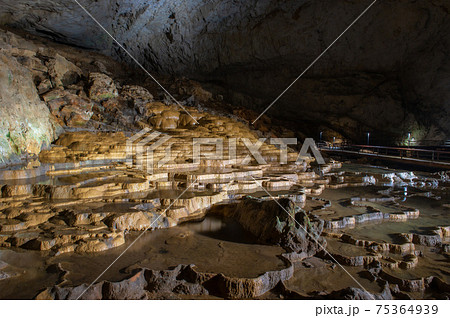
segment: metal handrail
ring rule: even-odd
[[[365,150],[376,156],[394,156],[399,158],[423,160],[428,160],[434,162],[450,162],[450,151],[437,150],[427,149],[422,149],[406,147],[397,147],[362,145],[343,145],[336,148],[336,144],[331,146],[322,148],[322,149],[327,148],[330,150],[339,151],[352,151],[360,153],[363,153]]]
[[[437,150],[425,149],[416,148],[396,147],[378,146],[372,145],[374,146],[368,145],[350,145],[345,147],[350,147],[369,148],[385,149],[394,150],[409,151],[424,152],[428,152],[441,153],[450,155],[450,151]]]

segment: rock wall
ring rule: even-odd
[[[137,0],[103,1],[81,0],[82,4],[140,61],[152,71],[182,75],[215,84],[215,89],[233,102],[261,111],[288,85],[368,6],[371,1],[243,0],[141,1]],[[450,35],[449,2],[444,0],[388,0],[377,2],[268,113],[309,136],[317,136],[321,130],[363,142],[366,131],[372,131],[372,141],[400,143],[410,131],[416,140],[440,140],[450,138],[450,58]],[[64,42],[95,49],[129,62],[127,55],[81,10],[73,0],[54,1],[0,0],[0,22]]]
[[[34,154],[38,154],[42,148],[50,144],[55,138],[60,128],[53,120],[46,104],[41,101],[37,92],[34,82],[34,73],[29,69],[34,69],[39,73],[40,60],[34,58],[35,52],[29,51],[18,43],[14,43],[15,47],[5,44],[12,42],[4,38],[9,38],[11,34],[1,32],[1,36],[0,46],[0,98],[0,164],[13,162],[18,160],[19,156],[24,153]],[[24,64],[30,66],[25,68]]]

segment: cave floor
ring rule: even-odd
[[[192,174],[178,171],[170,176],[165,172],[156,172],[149,181],[145,176],[114,164],[114,169],[86,166],[88,171],[71,175],[65,170],[60,174],[53,169],[52,175],[29,179],[7,180],[3,187],[3,212],[16,217],[2,218],[3,247],[0,252],[2,278],[0,282],[0,297],[4,299],[33,298],[48,287],[69,288],[95,281],[98,275],[122,253],[127,252],[101,277],[102,281],[120,282],[126,280],[132,273],[141,268],[163,271],[181,264],[193,264],[198,272],[214,275],[218,273],[238,279],[256,279],[268,272],[277,272],[292,267],[292,274],[281,280],[285,289],[295,293],[299,297],[315,298],[325,294],[332,294],[349,287],[362,288],[374,295],[382,293],[387,282],[397,297],[426,298],[440,298],[436,293],[450,283],[448,267],[448,181],[441,181],[438,186],[421,184],[434,176],[430,175],[389,183],[392,174],[404,177],[404,171],[379,171],[369,166],[363,174],[357,166],[352,172],[335,163],[322,178],[305,171],[296,173],[301,179],[286,186],[286,179],[280,178],[272,170],[242,169],[216,169],[214,178],[210,178],[214,170],[201,169]],[[257,186],[256,180],[262,180],[268,188],[270,182],[285,181],[270,191],[273,197],[291,199],[312,217],[316,217],[324,222],[323,236],[326,240],[326,252],[318,251],[313,255],[293,260],[285,257],[287,250],[281,246],[264,244],[242,224],[223,211],[248,195],[258,200],[269,200],[268,195]],[[286,293],[273,288],[251,297],[261,299],[283,299]],[[228,298],[214,293],[192,294],[175,294],[181,299]],[[154,223],[156,213],[176,200],[181,200],[165,211],[162,220]],[[25,217],[26,210],[31,215],[51,214],[50,218]],[[185,191],[188,178],[195,178],[191,191]],[[98,195],[99,188],[113,193],[104,197]],[[122,191],[130,185],[138,185],[137,191]],[[376,183],[364,183],[368,175],[375,177]],[[149,230],[133,244],[142,231],[149,226]],[[28,226],[14,231],[3,230],[20,226]],[[383,215],[380,219],[371,217],[379,212]],[[372,268],[375,263],[379,264],[376,273]],[[230,182],[232,173],[239,178]],[[201,182],[195,180],[207,175]],[[76,192],[76,188],[89,190]],[[255,174],[257,179],[248,178]],[[62,192],[54,191],[62,187]]]

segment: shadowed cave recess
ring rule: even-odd
[[[450,2],[443,0],[360,1],[316,0],[171,0],[0,0],[0,299],[384,299],[449,299],[450,193]],[[201,145],[202,155],[197,162],[194,142],[198,137],[222,141],[222,156],[218,156],[213,143]],[[299,151],[305,138],[313,138],[319,146],[308,154]],[[298,138],[299,144],[284,148],[276,138]],[[262,116],[258,117],[304,70],[308,69]],[[256,155],[249,145],[258,145]]]
[[[365,1],[227,1],[210,0],[172,1],[153,0],[93,1],[79,1],[140,63],[153,72],[181,76],[201,81],[234,105],[242,105],[259,113],[273,101],[371,2]],[[416,140],[431,143],[449,139],[450,62],[448,58],[450,43],[448,1],[380,1],[363,16],[278,102],[267,115],[282,121],[284,125],[306,136],[318,139],[319,131],[325,131],[328,138],[339,135],[356,143],[365,142],[365,133],[370,131],[373,142],[381,144],[401,144],[410,131]],[[1,23],[51,38],[57,41],[95,50],[133,65],[126,53],[115,44],[73,0],[49,1],[1,1]]]

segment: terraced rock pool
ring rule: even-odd
[[[96,218],[103,215],[104,221],[115,234],[116,229],[124,232],[124,244],[90,253],[81,253],[68,250],[70,242],[61,248],[38,251],[15,246],[0,248],[0,299],[33,298],[75,298],[92,283],[102,284],[103,297],[114,297],[106,292],[104,282],[117,282],[122,290],[134,289],[128,286],[137,279],[134,275],[145,269],[144,275],[147,282],[159,272],[158,286],[170,283],[170,288],[162,287],[156,292],[146,287],[144,292],[129,296],[141,298],[257,298],[261,299],[341,297],[346,298],[444,298],[448,296],[450,283],[449,252],[449,180],[443,175],[407,172],[375,167],[348,164],[340,168],[329,169],[322,178],[303,172],[309,179],[298,180],[286,188],[286,181],[269,193],[252,185],[252,179],[244,174],[239,182],[245,182],[245,189],[230,191],[230,195],[202,188],[184,192],[173,186],[179,176],[172,176],[172,186],[124,194],[101,201],[88,201],[81,205],[69,199],[50,200],[50,205],[64,207],[61,218],[51,220],[53,234],[63,223],[62,234],[69,223],[77,226],[71,237],[79,236],[83,240],[90,241],[80,231],[95,231],[97,241],[103,234],[107,245],[109,234]],[[230,212],[240,208],[237,202],[247,198],[264,211],[264,202],[285,198],[293,201],[317,227],[314,233],[321,230],[322,244],[314,253],[299,255],[292,252],[282,236],[279,245],[263,240],[264,233],[256,233],[251,219],[245,219],[245,208],[240,217]],[[82,181],[95,180],[93,187],[108,184],[110,177],[118,184],[143,183],[141,177],[127,176],[117,177],[109,171],[61,178],[49,183],[60,188],[68,185],[89,186]],[[142,221],[144,228],[150,221],[140,216],[160,205],[171,209],[163,215],[178,220],[178,226],[166,221],[144,233],[134,230]],[[41,207],[46,201],[31,198],[27,206]],[[254,222],[264,229],[264,220],[255,218]],[[18,187],[28,184],[22,180],[9,187]],[[18,242],[20,236],[4,233],[16,239],[4,242]],[[168,204],[179,197],[180,203],[174,206]],[[106,216],[111,214],[115,217],[110,222]],[[41,178],[38,184],[50,184]],[[33,228],[25,233],[34,236]],[[313,243],[316,238],[304,236]],[[262,181],[278,180],[262,177]],[[213,182],[207,178],[205,182],[209,184]],[[47,228],[40,225],[41,232]]]

